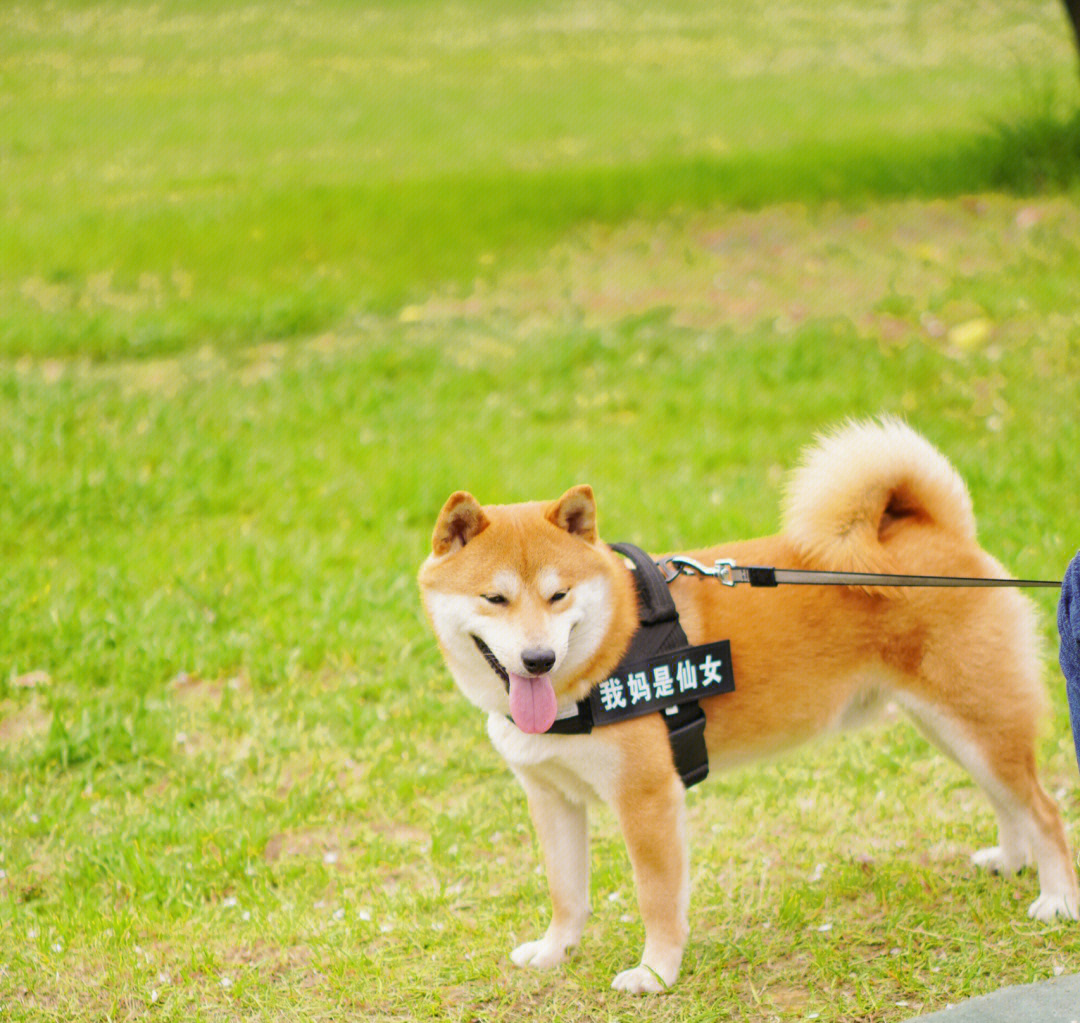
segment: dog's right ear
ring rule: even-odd
[[[598,540],[596,525],[597,518],[594,494],[589,485],[579,485],[570,489],[548,508],[546,517],[548,521],[560,528],[593,544]]]
[[[472,495],[460,490],[450,496],[440,512],[432,537],[432,552],[437,556],[445,555],[463,547],[489,525],[489,520],[480,505]]]

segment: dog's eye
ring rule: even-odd
[[[508,602],[506,597],[501,594],[484,594],[483,597],[488,603],[495,605],[503,605]]]
[[[568,594],[568,590],[563,590],[557,592],[550,597],[549,600],[550,603],[555,603],[564,599]]]

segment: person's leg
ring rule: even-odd
[[[1067,567],[1062,586],[1057,615],[1060,643],[1059,661],[1066,681],[1067,695],[1078,766],[1080,770],[1080,551]]]

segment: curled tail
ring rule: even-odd
[[[975,542],[976,526],[966,485],[946,458],[921,436],[898,419],[850,423],[829,434],[819,437],[789,481],[784,507],[783,530],[803,557],[820,569],[835,571],[890,572],[911,570],[912,565],[897,566],[890,546],[911,526],[932,527],[939,536],[950,536],[966,548]]]

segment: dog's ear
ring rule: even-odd
[[[472,495],[460,490],[450,496],[441,510],[432,537],[432,547],[434,555],[442,555],[450,553],[466,545],[489,525],[489,520],[480,505]]]
[[[590,486],[580,485],[572,488],[550,506],[546,514],[546,519],[558,527],[591,543],[595,543],[598,538],[596,527],[596,510],[594,494]]]

